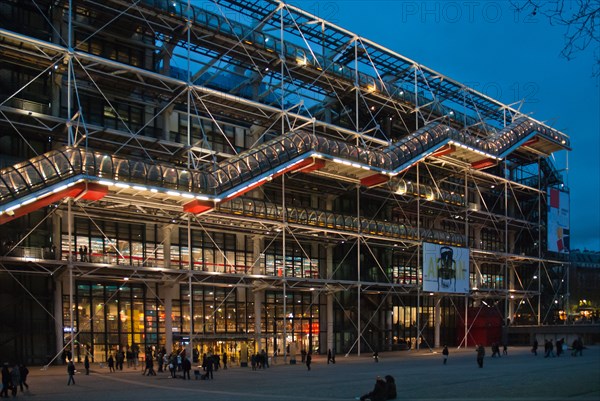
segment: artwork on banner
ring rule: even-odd
[[[432,292],[461,293],[468,293],[470,289],[469,278],[469,249],[428,243],[423,243],[423,291]]]
[[[548,236],[548,251],[560,253],[569,253],[570,245],[570,231],[569,216],[570,212],[569,201],[569,193],[553,188],[549,190],[548,202],[548,228],[547,232]]]

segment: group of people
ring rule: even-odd
[[[91,262],[91,253],[92,252],[88,253],[88,247],[86,246],[80,246],[78,249],[79,258],[81,262]]]
[[[263,348],[260,352],[252,354],[250,357],[250,361],[252,370],[262,369],[269,368],[269,360],[266,352]]]
[[[554,344],[552,339],[546,339],[544,342],[544,358],[553,357],[559,357],[566,349],[566,343],[564,338],[561,338]],[[582,355],[583,343],[580,336],[573,341],[572,346],[572,356]],[[535,338],[532,348],[531,352],[537,355],[538,342]],[[556,348],[556,353],[554,352]]]
[[[113,357],[112,352],[109,356],[107,360],[107,364],[109,369],[109,371],[113,372],[116,370],[114,369],[122,371],[123,369],[124,364],[125,360],[125,354],[122,350],[118,350],[120,351],[117,351],[114,358]],[[128,366],[130,365],[130,361],[128,359]],[[137,366],[137,362],[135,365]]]
[[[397,390],[395,380],[391,375],[386,375],[385,379],[377,376],[373,390],[361,396],[356,398],[362,401],[384,401],[389,400],[396,399],[397,395]]]
[[[483,363],[485,355],[485,347],[479,343],[475,348],[477,356],[476,358],[479,368],[483,368]],[[492,355],[490,356],[495,357],[496,355],[501,358],[500,351],[500,347],[498,343],[494,342],[491,346]],[[503,346],[503,355],[508,356],[508,347],[506,343]]]
[[[178,371],[182,373],[182,378],[191,380],[192,361],[185,354],[185,349],[181,348],[169,354],[163,346],[155,355],[151,347],[147,347],[145,354],[145,367],[142,371],[142,375],[151,376],[156,376],[157,372],[154,368],[156,360],[158,368],[158,372],[169,372],[171,378],[177,378]],[[221,361],[223,364],[223,369],[227,369],[228,356],[224,352],[222,356],[210,353],[205,353],[202,358],[201,367],[204,372],[201,378],[199,369],[194,372],[197,378],[213,379],[213,372],[221,368]],[[110,353],[107,359],[107,366],[110,372],[123,369],[125,355],[127,355],[128,367],[137,366],[137,355],[133,353],[125,353],[119,349],[114,355]],[[69,377],[68,385],[75,384],[74,376],[76,372],[75,365],[70,357],[67,364],[67,370]],[[86,375],[89,374],[90,361],[87,355],[84,361]],[[193,358],[195,363],[199,361],[199,356],[195,352]],[[261,359],[261,367],[266,365]],[[135,357],[135,363],[129,361]],[[268,361],[266,364],[268,368]]]
[[[498,343],[496,342],[495,342],[491,344],[492,355],[490,356],[494,357],[496,356],[501,357],[500,351],[500,347]],[[506,344],[504,344],[503,347],[503,355],[505,355],[505,357],[508,353]]]
[[[14,398],[17,394],[19,387],[22,393],[25,389],[30,389],[26,382],[29,371],[25,365],[21,364],[15,364],[11,370],[9,363],[7,362],[3,364],[1,375],[2,377],[2,388],[0,392],[0,397],[9,398],[9,390]]]

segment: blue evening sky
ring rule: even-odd
[[[563,152],[554,155],[555,164],[562,169],[570,188],[572,249],[600,250],[600,89],[598,77],[593,77],[593,48],[578,54],[574,60],[568,61],[560,56],[564,41],[564,27],[550,25],[543,16],[517,15],[508,1],[453,1],[347,0],[329,1],[295,0],[290,3],[386,47],[503,102],[508,104],[525,99],[521,110],[569,135],[573,149],[568,156]]]

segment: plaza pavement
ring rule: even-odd
[[[447,365],[443,365],[440,350],[405,351],[380,354],[380,363],[375,363],[368,353],[346,357],[337,354],[336,364],[327,364],[325,356],[314,355],[311,372],[299,360],[297,365],[284,364],[282,357],[268,369],[254,371],[236,366],[216,372],[212,381],[190,380],[170,379],[167,372],[152,377],[142,376],[140,370],[127,369],[110,374],[107,369],[93,363],[89,377],[83,374],[83,364],[77,364],[76,385],[67,386],[66,366],[53,366],[44,371],[39,367],[29,367],[31,373],[28,379],[30,390],[17,395],[17,399],[47,401],[59,400],[96,401],[142,400],[147,401],[195,400],[212,401],[267,401],[271,400],[292,401],[323,401],[350,400],[372,389],[375,377],[390,374],[396,378],[399,400],[462,400],[533,400],[546,401],[581,400],[600,401],[600,346],[593,346],[584,350],[582,357],[573,357],[568,353],[558,358],[544,358],[540,352],[536,358],[528,348],[509,348],[507,357],[491,358],[488,346],[483,369],[477,367],[474,348],[451,349]]]

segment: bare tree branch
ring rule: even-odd
[[[552,26],[562,26],[565,30],[564,36],[565,43],[560,53],[562,57],[571,60],[579,53],[591,49],[594,54],[593,76],[600,76],[600,0],[529,0],[515,1],[511,0],[511,5],[516,12],[533,16],[540,15],[546,17]]]

